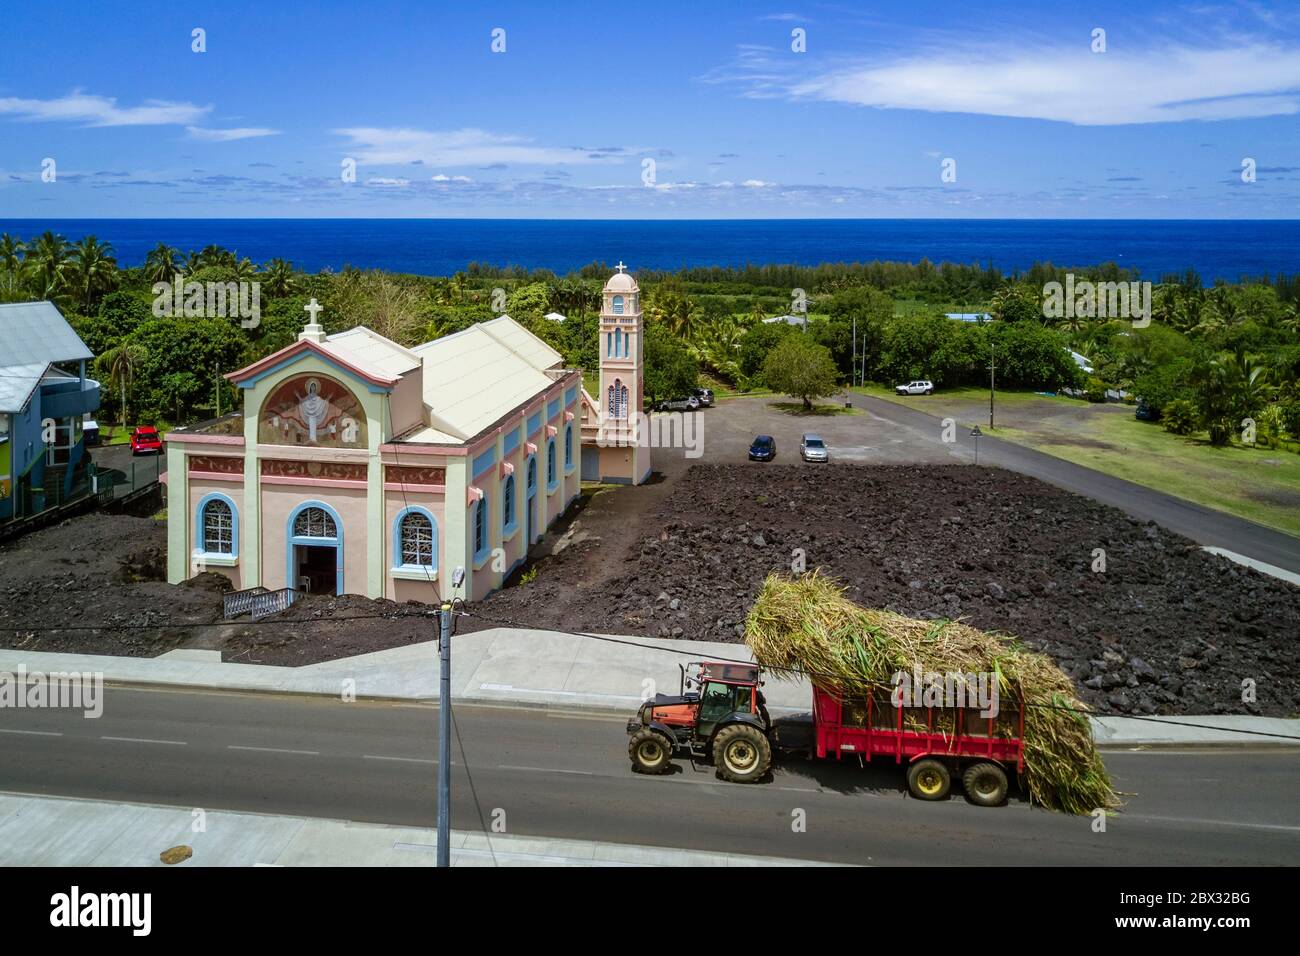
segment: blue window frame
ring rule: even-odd
[[[488,497],[485,492],[483,496],[475,505],[474,522],[474,559],[477,563],[486,557],[489,549],[488,519],[489,511]]]
[[[547,488],[548,492],[554,491],[558,483],[557,476],[556,444],[554,439],[548,440],[547,463]]]
[[[528,460],[527,469],[527,479],[526,488],[529,494],[534,492],[536,488],[536,479],[537,475],[536,466],[536,460],[535,456],[530,456]]]
[[[214,492],[206,495],[198,502],[195,511],[194,549],[197,557],[213,557],[236,558],[238,554],[238,512],[233,500],[224,494]]]
[[[417,506],[410,506],[399,512],[394,519],[392,533],[393,556],[392,565],[394,569],[429,571],[436,571],[438,564],[438,532],[436,520],[428,510]]]
[[[614,314],[620,315],[624,313],[624,297],[620,295],[615,295],[612,300],[612,310]]]
[[[510,534],[516,527],[515,502],[515,478],[513,474],[507,477],[503,485],[502,525],[504,534]]]
[[[573,436],[572,425],[571,423],[566,426],[565,435],[565,468],[570,470],[573,466]]]

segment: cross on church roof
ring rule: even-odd
[[[626,266],[620,261],[616,268],[620,274],[626,271]]]
[[[304,307],[304,311],[307,311],[310,315],[310,322],[315,325],[318,313],[323,310],[323,306],[319,305],[316,299],[313,297],[308,305]]]

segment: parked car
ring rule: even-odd
[[[932,393],[934,389],[933,383],[928,380],[914,380],[905,385],[899,385],[895,387],[896,393],[900,395],[928,395]]]
[[[802,436],[800,451],[802,459],[809,462],[829,462],[828,448],[822,438],[818,435],[809,433]]]
[[[660,411],[693,411],[697,410],[702,406],[700,401],[694,394],[686,397],[663,401],[656,407]]]
[[[773,436],[760,435],[755,437],[749,450],[749,459],[757,461],[772,461],[776,455],[776,445]]]
[[[1155,409],[1148,403],[1146,399],[1138,399],[1135,412],[1135,419],[1143,421],[1153,421],[1158,420],[1159,416]]]
[[[714,394],[710,388],[692,388],[692,394],[699,400],[701,407],[712,407],[714,403]]]
[[[162,439],[155,426],[139,426],[130,434],[130,444],[132,455],[151,453],[160,453],[162,446]]]

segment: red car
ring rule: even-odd
[[[162,446],[162,439],[155,426],[141,426],[134,429],[130,437],[130,445],[133,456],[142,453],[160,453]]]

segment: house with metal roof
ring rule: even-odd
[[[99,383],[86,376],[86,363],[94,357],[52,302],[0,304],[0,521],[28,516],[69,498],[84,477],[89,460],[85,452],[82,425],[84,418],[99,407]]]
[[[434,602],[453,597],[476,599],[499,587],[581,491],[583,414],[587,402],[580,370],[566,368],[562,355],[507,315],[409,349],[363,326],[327,335],[317,320],[321,307],[312,299],[309,320],[294,343],[226,377],[242,391],[243,411],[228,420],[167,433],[168,577],[174,584],[209,570],[228,576],[237,590],[263,588]],[[614,415],[642,396],[636,379],[642,354],[631,325],[609,333]],[[603,461],[614,475],[648,463],[648,450],[619,448]],[[624,294],[610,293],[609,300],[622,310]]]

